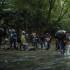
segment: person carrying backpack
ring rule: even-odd
[[[16,29],[10,29],[9,36],[10,34],[10,48],[14,47],[16,50],[17,46],[16,47],[17,44],[17,34],[15,30]]]
[[[64,55],[66,43],[66,31],[64,30],[58,30],[55,35],[56,41],[56,49],[60,51],[62,55],[63,53]]]

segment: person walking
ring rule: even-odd
[[[60,51],[62,55],[63,53],[64,55],[66,43],[66,31],[64,30],[60,30],[58,31],[57,31],[55,35],[56,41],[56,49]]]
[[[4,30],[1,26],[0,28],[0,47],[1,49],[2,41],[2,40],[4,36]]]
[[[46,33],[45,36],[45,40],[44,38],[45,41],[45,45],[47,51],[50,47],[51,41],[51,37],[50,33]]]
[[[26,38],[25,31],[22,31],[21,38],[21,42],[20,49],[23,49],[24,51],[27,50],[28,46],[28,44],[26,40]]]
[[[32,44],[36,50],[38,47],[38,37],[36,33],[32,33],[32,38],[31,36]]]
[[[17,43],[17,34],[15,30],[15,28],[14,30],[13,28],[9,30],[9,34],[10,38],[9,36],[10,42],[10,48],[14,47],[16,50],[17,46],[16,47]]]
[[[41,46],[41,49],[43,49],[44,45],[44,34],[42,32],[39,37],[39,42]]]

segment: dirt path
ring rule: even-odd
[[[52,49],[48,50],[47,52],[47,50],[43,50],[29,51],[23,51],[9,50],[0,50],[0,70],[57,70],[55,69],[60,70],[68,70],[70,67],[70,59],[66,58],[66,56],[63,56],[59,54],[59,53]]]

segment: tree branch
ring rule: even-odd
[[[49,7],[47,19],[47,23],[49,23],[51,16],[52,9],[54,8],[55,2],[57,0],[49,0],[49,4],[50,6]]]

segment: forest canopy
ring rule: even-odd
[[[11,26],[19,30],[20,29],[25,29],[27,31],[40,31],[38,32],[49,31],[54,32],[58,29],[64,29],[70,31],[70,26],[69,28],[70,22],[70,0],[0,0],[0,26],[9,27]]]

